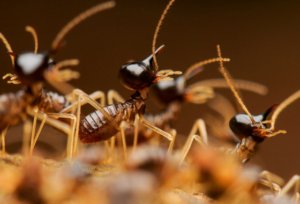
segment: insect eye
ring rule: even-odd
[[[152,84],[152,81],[156,78],[156,74],[153,71],[148,65],[143,62],[134,62],[122,66],[120,70],[119,71],[118,77],[122,85],[131,90],[140,90]]]
[[[30,85],[31,83],[43,80],[43,72],[48,66],[48,54],[44,53],[35,54],[31,52],[27,52],[19,55],[15,58],[15,69],[23,85]]]

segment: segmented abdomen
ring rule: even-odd
[[[70,105],[70,102],[66,100],[66,98],[62,95],[57,94],[59,93],[50,92],[52,91],[47,91],[44,89],[42,89],[42,90],[36,101],[34,102],[38,107],[39,110],[45,113],[50,112],[48,113],[54,112],[52,113],[57,113],[59,112]]]
[[[25,91],[21,90],[16,93],[12,93],[4,94],[0,95],[0,132],[1,132],[9,125],[14,125],[18,123],[20,119],[21,114],[25,113],[26,102],[25,99],[26,96]]]
[[[102,113],[97,110],[87,116],[81,120],[79,130],[79,137],[82,143],[93,143],[102,141],[107,140],[118,133],[120,131],[105,117],[104,117]],[[136,115],[142,107],[146,107],[143,101],[135,99],[130,99],[124,103],[114,104],[104,107],[104,110],[115,120],[118,125],[123,121],[129,122],[129,123],[133,124]]]

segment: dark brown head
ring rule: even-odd
[[[160,81],[156,83],[151,87],[150,92],[153,96],[154,100],[164,107],[168,106],[171,102],[177,101],[181,102],[185,102],[186,98],[186,88],[188,84],[188,80],[203,70],[203,68],[202,67],[198,67],[195,69],[186,77],[183,75],[178,77],[171,81]]]
[[[28,86],[36,82],[43,81],[44,79],[43,75],[44,71],[48,68],[49,58],[49,54],[46,52],[42,53],[38,53],[36,54],[32,52],[26,52],[15,56],[14,65],[15,63],[15,71],[18,76],[19,79],[23,85]]]
[[[259,123],[266,120],[267,116],[279,105],[277,104],[272,105],[268,110],[261,114],[257,115],[253,115],[253,119],[254,119],[256,123],[254,125],[252,122],[250,118],[247,114],[238,114],[233,117],[230,121],[229,124],[230,128],[234,133],[240,140],[246,137],[251,136],[254,141],[259,142],[261,142],[266,138],[261,135],[257,134],[257,131]],[[265,129],[267,125],[262,124],[262,125],[261,129]]]
[[[156,78],[157,78],[156,72],[153,65],[153,55],[150,55],[149,57],[142,61],[134,62],[123,65],[120,69],[118,75],[118,77],[122,85],[128,89],[138,91],[142,90],[147,87],[148,87],[153,83],[154,83]],[[161,46],[161,47],[157,49],[155,53],[156,55],[163,49],[164,45]]]
[[[153,96],[152,98],[161,105],[165,107],[170,103],[174,101],[178,101],[183,102],[184,98],[184,91],[185,89],[184,80],[183,76],[180,76],[175,79],[171,81],[166,81],[158,82],[153,85],[150,90],[150,92]]]

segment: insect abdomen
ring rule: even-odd
[[[84,143],[92,143],[104,141],[109,139],[120,131],[105,117],[104,117],[102,113],[97,110],[87,116],[81,120],[79,130],[79,139]],[[122,121],[126,121],[132,124],[136,115],[139,109],[137,105],[135,100],[129,100],[124,103],[114,104],[104,107],[104,109],[115,121],[119,126]]]
[[[25,100],[25,93],[23,90],[16,93],[12,93],[4,94],[0,95],[0,132],[4,130],[8,125],[14,125],[18,123],[20,119],[20,115],[25,112],[26,103]]]

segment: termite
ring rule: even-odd
[[[44,92],[42,84],[44,80],[48,81],[54,87],[63,92],[74,88],[63,82],[79,77],[79,73],[71,70],[67,70],[59,71],[62,67],[78,65],[79,60],[66,60],[55,64],[52,59],[53,55],[63,47],[62,41],[65,35],[73,28],[82,21],[100,11],[112,8],[116,4],[112,1],[103,3],[99,4],[85,11],[68,23],[57,35],[53,42],[50,50],[46,52],[40,53],[37,52],[38,48],[37,34],[33,28],[27,25],[26,30],[33,35],[35,42],[35,52],[26,52],[18,55],[14,54],[8,42],[0,32],[0,37],[4,43],[11,57],[13,66],[15,70],[16,74],[8,74],[4,76],[4,78],[11,77],[9,83],[21,84],[26,87],[27,91],[21,91],[16,94],[2,95],[3,99],[1,102],[4,108],[2,111],[1,120],[2,141],[3,152],[5,152],[5,148],[4,137],[8,126],[16,124],[19,120],[20,114],[24,119],[27,113],[35,116],[33,126],[30,151],[31,153],[46,120],[51,125],[68,133],[69,137],[67,152],[68,156],[72,158],[72,151],[76,118],[74,114],[56,113],[42,113],[38,108],[45,111],[60,111],[51,109],[45,105],[45,98],[48,104],[53,103],[50,93]],[[71,130],[67,129],[59,121],[47,119],[47,115],[55,118],[71,118]],[[42,123],[36,135],[34,137],[37,117],[42,119]],[[52,99],[58,98],[57,99],[61,100],[61,98],[53,95]],[[28,133],[30,128],[26,128]],[[61,109],[64,107],[55,107]],[[40,103],[41,99],[44,103]]]
[[[145,118],[153,125],[167,132],[171,132],[177,119],[184,103],[191,103],[200,104],[204,103],[209,99],[214,98],[215,94],[213,88],[227,88],[227,82],[223,79],[210,79],[201,81],[188,85],[188,81],[203,70],[202,66],[206,64],[219,61],[218,57],[197,63],[188,68],[184,74],[171,81],[166,81],[158,82],[150,88],[150,96],[162,106],[167,108],[155,114],[147,113],[145,114]],[[145,141],[152,137],[155,133],[144,128],[139,128],[137,134],[131,129],[127,127],[126,132],[127,138],[129,137],[133,143],[133,149],[135,149],[137,143],[141,141]],[[264,86],[254,82],[243,80],[235,80],[236,87],[263,95],[267,94],[267,88]],[[230,61],[226,58],[223,58],[223,61]],[[110,95],[113,90],[112,90],[107,94]],[[138,135],[138,139],[133,136]]]
[[[223,66],[223,62],[220,62],[220,70],[239,103],[243,109],[247,114],[238,114],[232,117],[229,123],[229,127],[233,132],[241,141],[241,142],[234,151],[238,156],[239,159],[244,163],[248,161],[250,157],[254,152],[254,147],[258,144],[262,142],[267,138],[272,137],[280,133],[285,134],[287,131],[283,130],[274,131],[275,127],[275,123],[278,116],[281,111],[293,102],[300,97],[300,89],[286,99],[279,105],[275,104],[268,109],[264,113],[257,115],[251,115],[236,91],[230,80],[226,71]],[[270,120],[266,120],[267,116],[276,108]],[[219,45],[218,48],[218,54],[221,59],[221,53]],[[267,128],[266,124],[270,124],[270,128]]]
[[[156,59],[156,55],[162,50],[164,46],[162,46],[155,50],[155,45],[157,36],[161,23],[170,7],[175,0],[171,0],[164,11],[164,12],[160,19],[154,35],[152,50],[152,55],[151,55],[142,61],[133,62],[123,65],[120,69],[118,75],[119,80],[125,88],[135,91],[135,92],[130,99],[124,102],[103,107],[82,91],[78,90],[74,90],[73,97],[78,96],[77,109],[77,117],[80,118],[81,108],[81,100],[84,99],[98,110],[90,114],[80,121],[77,122],[76,134],[82,143],[91,143],[105,141],[113,137],[119,132],[121,132],[125,158],[126,156],[126,146],[124,128],[129,122],[132,126],[138,114],[140,123],[165,137],[170,141],[169,152],[172,150],[174,139],[171,135],[150,124],[144,117],[144,113],[146,106],[146,101],[148,98],[149,87],[156,82],[164,80],[173,80],[168,76],[181,74],[181,72],[169,70],[164,70],[158,71],[158,65]],[[119,94],[112,94],[110,100],[116,99],[120,99]],[[75,111],[75,105],[73,102],[73,114]],[[77,141],[75,141],[75,148],[77,144]],[[64,111],[70,111],[69,109]]]
[[[277,103],[272,106],[263,113],[258,115],[251,115],[236,90],[229,77],[227,72],[223,66],[223,62],[220,60],[220,71],[226,80],[228,84],[234,95],[246,114],[238,114],[232,117],[229,122],[229,126],[231,130],[241,142],[238,143],[236,149],[223,149],[229,153],[235,154],[242,163],[246,163],[254,152],[254,149],[256,145],[262,142],[267,138],[272,137],[280,133],[284,134],[287,132],[284,130],[274,131],[275,127],[275,122],[280,112],[289,105],[293,102],[300,97],[300,89],[286,99],[279,105]],[[199,121],[198,128],[200,132],[200,136],[192,134],[191,133],[182,151],[181,162],[182,162],[186,156],[191,146],[193,140],[197,141],[201,144],[207,144],[207,134],[205,124],[201,118]],[[271,120],[266,120],[268,115],[272,112],[277,107],[272,116]],[[221,60],[221,53],[220,48],[218,45],[218,55]],[[268,129],[266,124],[272,124]],[[195,131],[197,127],[196,124],[194,125]]]

